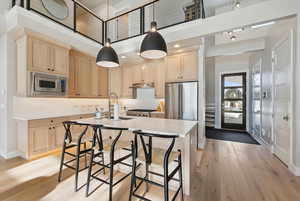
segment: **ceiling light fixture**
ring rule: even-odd
[[[267,26],[274,25],[275,23],[275,21],[273,21],[269,22],[260,24],[254,25],[251,26],[252,29],[255,29]]]
[[[241,4],[241,2],[239,0],[235,2],[235,8],[240,8]]]
[[[155,17],[155,4],[153,4],[153,20],[151,23],[151,28],[150,30],[143,40],[141,45],[140,52],[142,57],[146,59],[160,59],[165,57],[166,55],[167,57],[167,47],[166,43],[164,39],[161,35],[157,30],[157,24],[154,19]]]
[[[114,49],[111,46],[111,40],[108,38],[106,38],[106,42],[105,46],[102,47],[98,53],[96,60],[96,63],[98,66],[110,68],[119,67],[119,61],[118,56]],[[109,0],[107,0],[107,18],[109,18]],[[108,31],[107,32],[108,34]]]
[[[123,59],[128,58],[126,56],[122,55],[121,58]]]
[[[172,47],[176,48],[180,48],[180,45],[178,44],[176,44]]]

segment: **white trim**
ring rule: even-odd
[[[295,166],[294,164],[290,164],[289,166],[289,170],[295,175],[293,176],[300,176],[300,167]]]
[[[293,164],[293,127],[294,111],[293,113],[294,107],[293,93],[294,87],[294,79],[293,75],[295,62],[294,64],[294,53],[295,55],[294,46],[294,31],[292,28],[286,35],[282,37],[282,39],[277,42],[274,46],[271,51],[272,55],[272,60],[274,59],[274,53],[275,49],[285,41],[290,39],[291,57],[291,63],[289,76],[288,80],[290,80],[290,104],[289,113],[290,141],[290,146],[288,164],[287,164],[289,167],[289,164]],[[272,146],[272,151],[273,155],[275,153],[275,149],[274,145],[275,141],[274,126],[274,90],[275,92],[274,83],[274,61],[272,61],[272,99],[271,105],[272,109],[272,121],[271,126]]]
[[[198,149],[201,149],[199,150],[204,149],[205,149],[207,142],[207,140],[205,136],[201,141],[201,142],[198,143]]]
[[[10,159],[21,156],[23,155],[18,151],[12,151],[14,152],[10,152],[6,154],[4,154],[2,155],[4,159]]]

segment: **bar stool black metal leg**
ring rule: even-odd
[[[58,182],[62,181],[61,180],[63,167],[64,159],[66,147],[66,143],[64,140],[63,147],[63,148],[61,156],[60,168],[59,171]]]
[[[84,153],[85,161],[85,167],[87,167],[87,152]],[[85,141],[84,144],[84,150],[87,150],[87,145]]]
[[[179,151],[178,163],[179,161],[179,179],[181,191],[181,201],[184,201],[184,196],[183,187],[182,172],[182,159],[181,150],[177,150]]]
[[[76,160],[75,169],[75,192],[79,191],[78,190],[78,181],[79,171],[79,167],[80,163],[79,165],[80,159],[80,142],[79,145],[78,144],[76,154],[76,158],[75,162]]]
[[[110,173],[109,180],[110,180],[109,187],[109,201],[112,201],[113,185],[113,171],[114,169],[113,160],[110,165],[110,171],[109,175]]]
[[[129,201],[133,200],[132,199],[134,186],[135,188],[136,186],[136,148],[138,148],[134,145],[137,143],[133,144],[133,141],[131,145],[132,153],[132,170],[131,183],[130,188]]]
[[[92,148],[91,152],[91,156],[89,164],[88,173],[87,181],[86,192],[86,197],[88,197],[89,193],[90,182],[91,178],[93,164],[94,154],[94,148]]]
[[[146,163],[146,173],[145,177],[148,181],[149,179],[149,168],[150,164]],[[146,186],[145,193],[148,193],[149,191],[149,184],[150,183],[146,182]]]
[[[164,195],[165,201],[169,201],[169,173],[168,169],[169,157],[173,148],[175,143],[175,139],[173,139],[168,149],[165,154],[164,159]]]

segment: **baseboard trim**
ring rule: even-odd
[[[290,164],[289,166],[289,170],[296,176],[300,176],[300,167],[295,166],[294,164]]]
[[[12,151],[14,152],[10,152],[5,154],[3,152],[2,157],[5,159],[9,159],[21,156],[22,155],[21,152],[17,151]]]
[[[198,143],[198,149],[205,149],[206,143],[206,137],[204,136],[202,140]]]

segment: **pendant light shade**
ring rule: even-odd
[[[119,67],[119,61],[118,56],[114,49],[112,48],[110,44],[110,41],[109,38],[107,44],[103,47],[102,48],[99,52],[97,56],[96,63],[98,66],[110,68]]]
[[[157,27],[156,22],[153,21],[151,24],[151,30],[145,37],[142,42],[141,46],[140,53],[143,58],[150,59],[160,59],[166,56],[167,54],[167,46],[165,41],[161,34],[157,32]]]

